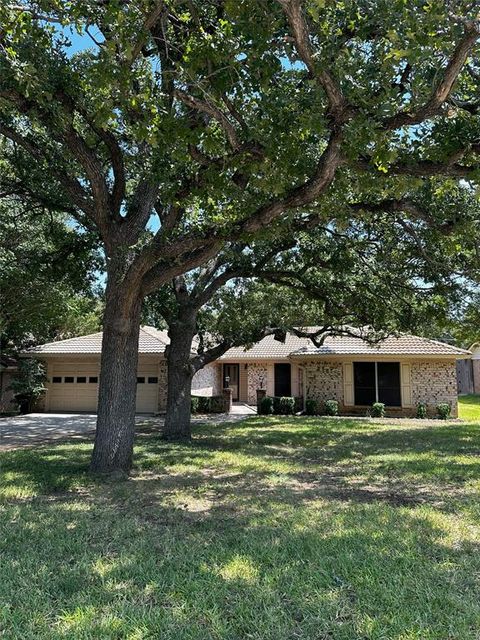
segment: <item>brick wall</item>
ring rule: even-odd
[[[207,365],[195,374],[192,381],[192,394],[206,396],[219,395],[221,392],[221,375],[220,367],[215,363]]]
[[[420,402],[425,402],[431,415],[436,415],[436,405],[445,402],[450,402],[452,409],[452,416],[458,416],[457,396],[456,361],[412,361],[411,368],[412,396],[412,400],[414,407]]]
[[[268,373],[266,364],[249,363],[248,366],[247,376],[248,386],[248,403],[252,405],[256,405],[256,389],[267,389],[267,379]]]
[[[159,373],[158,396],[158,411],[163,413],[166,409],[167,395],[167,362],[164,360],[160,360],[159,365]]]
[[[307,398],[313,398],[322,404],[327,400],[335,399],[343,406],[343,368],[342,363],[338,362],[314,361],[303,363],[304,368],[304,382]]]

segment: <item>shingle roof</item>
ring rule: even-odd
[[[41,354],[55,354],[78,355],[101,354],[102,332],[44,344],[33,349],[28,353]],[[153,327],[145,326],[140,328],[139,341],[139,353],[146,354],[163,354],[169,341],[167,332]]]
[[[247,350],[242,347],[232,348],[222,356],[221,360],[238,360],[271,359],[292,357],[297,358],[306,356],[317,357],[359,355],[370,356],[425,356],[459,358],[469,356],[470,352],[441,342],[411,335],[403,334],[398,337],[389,337],[379,343],[371,344],[360,338],[349,336],[335,336],[327,337],[322,347],[316,347],[309,338],[300,338],[288,333],[285,343],[277,342],[273,336],[267,336]]]

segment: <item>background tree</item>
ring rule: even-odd
[[[426,176],[445,176],[445,188],[462,178],[474,183],[478,175],[478,67],[471,57],[480,35],[475,5],[465,1],[439,3],[369,0],[326,3],[295,0],[230,2],[166,0],[138,0],[134,2],[83,0],[73,3],[21,1],[0,6],[0,135],[12,142],[9,159],[16,168],[15,184],[31,192],[32,175],[44,175],[42,188],[34,190],[40,201],[54,188],[67,199],[79,222],[98,231],[108,260],[97,430],[91,468],[95,470],[128,470],[132,460],[139,325],[143,298],[173,278],[202,265],[232,240],[248,240],[280,219],[285,222],[298,211],[320,203],[329,216],[349,203],[400,212],[407,224],[412,217],[411,196]],[[71,30],[91,37],[92,48],[73,56],[65,34]]]
[[[96,238],[90,234],[80,233],[69,223],[66,214],[50,209],[31,207],[28,201],[5,197],[0,202],[0,337],[0,346],[3,353],[15,354],[21,350],[42,342],[79,335],[98,330],[101,318],[101,303],[96,283],[97,271],[102,265],[101,257],[96,248]]]

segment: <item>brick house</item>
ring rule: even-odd
[[[453,416],[457,416],[457,394],[456,361],[470,356],[470,352],[436,341],[409,335],[388,338],[379,344],[371,345],[356,337],[329,337],[319,349],[308,339],[287,334],[285,342],[277,342],[271,335],[248,348],[234,348],[196,374],[193,381],[192,393],[196,395],[217,395],[227,385],[231,388],[234,402],[256,404],[256,389],[264,389],[268,395],[314,398],[321,402],[330,399],[337,399],[342,414],[362,414],[377,400],[386,404],[389,415],[414,415],[418,402],[425,402],[430,413],[435,413],[437,403],[450,402]],[[96,411],[102,333],[90,335],[46,344],[36,348],[32,354],[45,361],[47,368],[47,392],[42,402],[45,411]],[[166,404],[166,374],[165,348],[169,341],[167,333],[152,327],[142,327],[140,333],[137,381],[137,409],[139,413],[163,412]]]

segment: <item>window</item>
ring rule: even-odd
[[[87,379],[85,376],[80,376],[82,377],[77,377],[77,383],[86,383]]]
[[[89,383],[98,383],[98,376],[90,376],[89,379]]]
[[[372,405],[376,400],[375,366],[374,362],[356,362],[354,365],[354,379],[355,401],[355,405]]]
[[[400,366],[398,362],[354,362],[354,387],[355,405],[368,406],[377,401],[383,403],[387,406],[401,406],[400,371]]]
[[[154,376],[150,376],[152,377],[148,377],[148,383],[151,384],[158,384],[158,377]]]
[[[66,383],[73,383],[74,381],[74,377],[72,376],[65,376],[64,381]]]
[[[62,381],[62,377],[60,376],[53,376],[52,379],[52,383],[61,383]]]
[[[400,367],[398,362],[379,362],[377,366],[378,392],[379,401],[384,403],[387,406],[401,406],[400,373]]]
[[[145,377],[137,377],[137,384],[144,384],[145,382]]]

